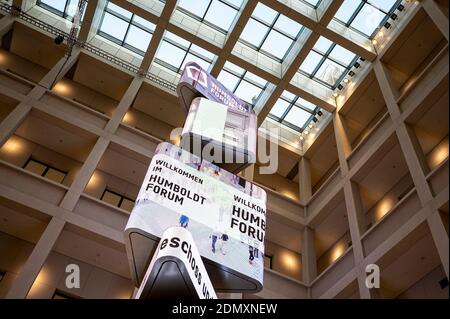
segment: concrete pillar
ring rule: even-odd
[[[61,79],[64,77],[64,76],[76,62],[78,60],[80,52],[80,48],[75,48],[72,52],[70,58],[65,56],[58,61],[47,74],[43,77],[39,83],[39,85],[47,89],[52,89],[53,85],[57,83]]]
[[[427,219],[427,223],[429,227],[433,240],[438,253],[447,278],[449,278],[449,239],[448,234],[441,218],[439,211],[434,211]]]
[[[448,42],[449,40],[449,21],[447,17],[442,11],[434,0],[422,0],[422,5],[424,9],[427,13],[433,22],[441,32]]]
[[[12,29],[15,19],[14,17],[10,15],[6,15],[0,19],[0,38],[1,38]]]
[[[337,147],[338,155],[341,171],[344,176],[348,173],[349,169],[347,161],[347,158],[350,154],[352,150],[351,146],[346,130],[343,118],[336,110],[333,115],[333,123],[335,136]]]
[[[11,299],[24,299],[27,295],[40,271],[53,247],[62,231],[65,224],[65,221],[57,217],[53,217],[25,263],[22,267],[20,272],[11,288],[7,293],[6,298]]]
[[[366,276],[365,269],[362,265],[364,258],[364,252],[361,240],[361,236],[365,231],[365,219],[358,185],[354,182],[350,180],[344,184],[344,190],[346,206],[353,251],[355,266],[357,270],[357,277],[360,295],[361,299],[368,299],[372,298],[371,292],[370,292],[365,283]]]
[[[72,211],[76,204],[84,189],[89,181],[108,146],[110,142],[110,140],[104,137],[100,137],[97,141],[95,145],[87,158],[75,179],[67,192],[61,202],[60,207],[61,207],[67,210]]]
[[[397,99],[399,98],[400,94],[398,89],[393,82],[391,77],[385,65],[380,61],[378,60],[373,63],[373,68],[380,88],[383,96],[386,103],[386,106],[390,114],[394,121],[399,118],[400,114],[400,110],[397,104]]]
[[[94,22],[101,19],[96,19],[96,16],[101,15],[103,10],[106,5],[106,1],[102,0],[101,1],[97,0],[90,0],[86,6],[85,12],[78,36],[78,40],[82,42],[87,42],[91,37],[90,35],[92,34],[91,30],[95,32],[95,31],[91,29],[97,29],[98,25],[96,26]]]
[[[120,124],[123,118],[129,109],[132,105],[144,80],[144,78],[140,76],[133,77],[133,79],[127,90],[118,105],[113,114],[111,119],[106,126],[105,129],[107,132],[112,134],[116,131]]]
[[[423,206],[433,198],[431,190],[426,180],[425,174],[429,170],[419,144],[412,128],[407,126],[400,118],[400,109],[397,103],[398,90],[391,84],[391,79],[385,67],[379,60],[374,63],[374,71],[386,103],[387,108],[396,128],[396,134],[405,159],[422,205]]]
[[[303,281],[309,285],[317,276],[317,260],[315,248],[315,235],[314,230],[306,226],[303,230],[302,237],[302,255],[303,277]]]
[[[364,254],[361,242],[361,235],[365,232],[366,228],[365,223],[365,217],[364,213],[358,184],[350,180],[344,184],[344,188],[345,200],[351,237],[352,242],[353,250],[355,254],[355,262],[361,262],[364,258]]]
[[[21,103],[15,107],[13,111],[0,123],[0,145],[3,145],[10,136],[13,135],[16,130],[27,116],[31,109],[31,106],[25,103]]]
[[[311,199],[312,195],[311,174],[310,165],[310,160],[304,157],[302,157],[299,162],[299,190],[300,200],[304,203],[306,203]]]

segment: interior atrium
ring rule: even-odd
[[[268,165],[262,157],[239,175],[267,190],[267,225],[264,262],[264,289],[258,293],[218,293],[220,298],[244,299],[263,298],[338,298],[343,299],[448,298],[449,254],[449,193],[448,189],[449,125],[448,77],[449,1],[438,0],[86,0],[79,27],[74,17],[79,0],[0,0],[0,298],[132,298],[136,291],[131,279],[122,233],[156,147],[161,141],[178,142],[171,130],[182,127],[186,117],[179,104],[176,89],[186,62],[196,62],[254,109],[258,116],[258,139],[278,152],[277,172],[263,175],[259,169]],[[65,286],[66,265],[74,263],[81,267],[81,288],[69,289]],[[381,288],[371,289],[366,286],[366,266],[375,264],[380,268]]]

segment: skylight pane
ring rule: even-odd
[[[311,116],[311,114],[299,108],[294,106],[289,112],[286,116],[284,120],[289,123],[299,128],[302,128],[307,122]]]
[[[283,97],[290,101],[293,101],[296,97],[295,95],[285,90],[284,92],[283,90],[282,97]]]
[[[146,51],[151,39],[151,34],[131,24],[125,40],[126,43],[144,52]]]
[[[319,38],[314,46],[314,49],[324,54],[326,54],[333,43],[333,42],[322,36],[319,37],[321,38]]]
[[[75,16],[78,6],[78,0],[69,0],[66,8],[66,12],[67,16],[72,18]],[[82,14],[82,18],[84,15],[84,13],[86,9],[86,5],[85,4]],[[62,2],[64,2],[63,0]]]
[[[317,106],[301,98],[299,98],[296,102],[295,104],[303,107],[312,111],[315,111],[317,107]]]
[[[355,54],[348,50],[338,45],[336,45],[330,54],[330,57],[346,66],[350,65],[350,64],[356,56]]]
[[[244,80],[239,84],[239,85],[235,92],[236,95],[245,101],[253,105],[257,102],[257,100],[259,97],[262,90],[254,85]]]
[[[41,0],[41,4],[42,3],[59,11],[62,13],[63,13],[65,8],[66,2],[67,1],[57,0]]]
[[[291,104],[283,99],[278,99],[274,106],[272,108],[270,112],[270,114],[271,114],[278,118],[282,118],[282,117],[289,106]]]
[[[311,75],[315,69],[322,59],[323,57],[319,54],[315,52],[311,51],[306,58],[302,64],[300,68],[300,70],[301,70]]]
[[[215,55],[204,49],[194,44],[193,43],[190,49],[190,50],[195,52],[196,54],[208,59],[211,60],[215,57]]]
[[[211,64],[211,63],[208,62],[196,56],[191,53],[188,53],[181,67],[181,70],[183,70],[185,65],[189,62],[194,62],[200,65],[204,70],[208,71]]]
[[[127,30],[128,24],[127,22],[107,12],[105,12],[102,24],[101,23],[100,31],[105,33],[121,41],[123,41],[125,35]]]
[[[205,17],[205,20],[213,24],[226,31],[229,31],[232,24],[237,14],[237,10],[217,0],[213,0],[209,8]]]
[[[262,86],[266,86],[267,85],[267,81],[258,76],[257,76],[250,72],[246,72],[245,77],[247,79],[255,82]]]
[[[363,1],[359,0],[344,0],[343,4],[341,6],[337,12],[335,16],[335,18],[341,21],[346,24],[347,24],[350,19],[361,3]]]
[[[310,4],[314,7],[317,7],[319,3],[321,0],[302,0],[302,1]]]
[[[210,2],[209,0],[194,0],[196,1],[190,0],[179,0],[178,5],[178,7],[182,8],[198,17],[202,18],[204,15],[207,9]]]
[[[136,15],[134,15],[132,21],[133,19],[133,22],[144,28],[149,30],[150,31],[154,31],[156,27],[156,25]]]
[[[163,40],[156,56],[159,60],[163,61],[178,69],[183,61],[184,58],[186,53],[185,51]]]
[[[259,47],[264,39],[265,36],[269,28],[265,26],[261,23],[253,19],[250,19],[243,30],[240,38],[245,41],[257,47]]]
[[[166,32],[165,37],[166,38],[171,40],[178,44],[179,44],[184,47],[188,48],[189,47],[191,43],[180,37],[170,32]]]
[[[317,72],[316,77],[317,78],[327,83],[332,86],[334,86],[341,76],[345,69],[345,68],[328,59],[325,60],[325,61]]]
[[[256,17],[269,24],[272,24],[275,18],[277,17],[278,13],[274,10],[266,6],[259,2],[258,3],[252,15],[252,16]]]
[[[385,12],[385,13],[389,13],[394,5],[397,3],[397,0],[371,0],[368,2],[377,8]]]
[[[129,19],[132,17],[132,13],[129,11],[124,9],[119,6],[118,6],[111,2],[108,2],[107,8],[112,11],[113,11],[119,15],[123,16],[124,18]]]
[[[275,28],[277,28],[287,34],[295,38],[297,37],[302,28],[302,25],[290,19],[283,15],[280,15],[275,24]]]
[[[228,0],[226,1],[234,5],[235,5],[235,6],[240,8],[242,6],[243,0]]]
[[[217,79],[231,91],[234,91],[236,87],[240,80],[239,78],[224,70],[222,70]]]
[[[269,34],[261,48],[263,50],[273,55],[279,59],[282,60],[293,42],[292,40],[278,32],[272,29]]]
[[[382,21],[386,15],[382,12],[369,4],[365,4],[364,6],[358,14],[355,19],[351,24],[352,27],[368,36],[371,36],[375,30],[379,27]]]
[[[228,69],[240,75],[243,75],[245,71],[244,69],[232,63],[227,61],[224,66],[224,68]]]

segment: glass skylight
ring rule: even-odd
[[[73,20],[73,18],[76,12],[78,4],[78,0],[39,0],[35,3],[39,6],[57,15],[69,20]],[[86,8],[86,4],[82,13],[81,19],[82,21]]]
[[[201,22],[202,22],[219,31],[226,34],[230,29],[232,24],[235,19],[242,4],[243,0],[232,0],[234,1],[226,0],[180,0],[178,3],[177,10],[186,14]]]
[[[178,73],[182,72],[186,63],[191,62],[196,62],[204,69],[208,71],[215,57],[215,55],[204,49],[196,45],[191,43],[172,33],[166,32],[156,55],[155,62],[164,67]]]
[[[300,72],[310,78],[315,80],[331,89],[335,89],[351,68],[356,62],[358,57],[350,51],[334,43],[322,36],[321,36],[300,67]]]
[[[274,105],[271,110],[268,116],[274,120],[295,130],[301,132],[307,127],[305,126],[312,121],[314,117],[320,109],[313,104],[287,91],[284,91],[281,96]]]
[[[290,19],[276,11],[260,3],[258,3],[251,17],[242,32],[240,39],[242,43],[282,63],[295,40],[297,39],[304,27],[298,23]]]
[[[297,0],[299,1],[309,5],[315,8],[317,8],[318,7],[322,0]]]
[[[218,80],[226,86],[230,90],[234,93],[240,98],[249,104],[253,106],[257,103],[262,93],[268,85],[268,81],[265,80],[227,61],[225,64],[223,69],[219,75]]]
[[[110,2],[106,6],[102,19],[98,33],[109,40],[129,49],[143,56],[147,49],[156,26],[152,23]]]
[[[401,1],[402,0],[345,0],[335,15],[334,19],[343,24],[362,34],[368,38],[372,39],[379,29],[386,21],[396,8]]]

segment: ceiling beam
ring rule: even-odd
[[[177,1],[168,1],[165,6],[159,18],[154,31],[150,42],[145,53],[142,61],[140,67],[140,71],[143,75],[148,71],[153,60],[155,56],[160,43],[163,37],[164,33],[167,28],[169,24],[170,18],[177,4]]]
[[[215,77],[217,77],[222,69],[225,63],[228,59],[242,32],[249,20],[258,2],[254,0],[248,0],[243,7],[240,12],[235,24],[232,28],[226,39],[225,45],[219,53],[212,69],[211,74]]]
[[[97,15],[103,11],[106,4],[106,0],[89,0],[86,6],[86,9],[83,20],[81,24],[80,30],[78,36],[78,40],[81,42],[87,42],[89,39],[89,34],[97,32],[93,28],[96,14]]]

